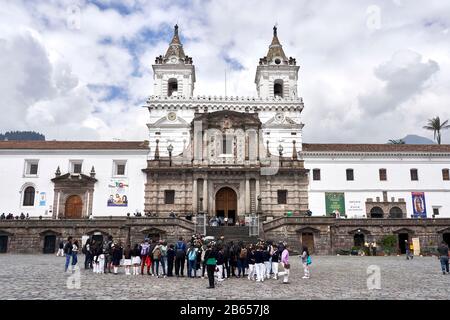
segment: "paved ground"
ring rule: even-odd
[[[80,277],[81,289],[68,289],[67,280],[71,275],[63,273],[64,258],[47,255],[0,255],[0,299],[182,299],[228,299],[297,299],[301,300],[310,299],[450,299],[450,275],[442,275],[437,258],[425,257],[416,257],[411,261],[406,261],[404,257],[359,257],[345,256],[337,257],[327,256],[319,257],[313,256],[313,264],[311,270],[312,278],[307,280],[302,279],[303,273],[297,256],[291,257],[292,270],[289,285],[283,285],[280,280],[271,280],[260,283],[251,282],[247,279],[228,279],[213,290],[205,289],[208,283],[206,279],[173,278],[159,279],[148,276],[127,276],[122,272],[118,275],[109,274],[99,275],[82,269]],[[367,268],[372,265],[379,266],[381,273],[381,289],[369,290],[367,286]],[[80,260],[84,262],[84,256],[80,256]]]

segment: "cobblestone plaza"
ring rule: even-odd
[[[215,290],[207,290],[208,279],[172,278],[159,278],[148,276],[126,276],[122,268],[119,275],[109,274],[100,275],[81,269],[80,280],[80,289],[69,289],[67,285],[68,279],[71,275],[63,272],[65,258],[48,255],[1,255],[0,260],[0,299],[91,300],[109,300],[116,299],[139,300],[159,299],[163,300],[180,299],[206,300],[211,299],[225,299],[231,301],[236,299],[253,300],[283,299],[298,300],[321,299],[448,299],[450,295],[450,275],[442,275],[438,259],[434,257],[416,257],[408,262],[404,257],[312,256],[311,279],[302,279],[303,273],[298,256],[291,256],[291,273],[289,285],[283,285],[281,280],[268,280],[263,283],[252,282],[247,279],[229,279],[217,285]],[[381,278],[381,289],[368,289],[367,281],[371,276],[367,271],[369,266],[379,266]],[[83,268],[84,255],[79,255],[79,265]]]

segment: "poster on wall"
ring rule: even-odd
[[[129,188],[128,181],[125,179],[111,179],[109,186],[109,198],[107,202],[107,206],[110,207],[127,207],[128,205],[128,186]]]
[[[425,193],[423,192],[412,192],[413,213],[413,217],[416,218],[425,218],[427,217],[426,208],[425,197]]]
[[[325,193],[326,209],[326,215],[328,216],[332,216],[337,214],[339,216],[344,216],[345,214],[345,194],[343,193]]]
[[[39,199],[39,206],[46,206],[46,193],[44,192],[40,192]]]

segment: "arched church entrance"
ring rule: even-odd
[[[216,215],[221,219],[227,218],[227,224],[234,225],[236,221],[237,211],[237,195],[235,191],[228,187],[226,187],[219,190],[216,194],[216,199],[215,197],[216,204],[215,209],[216,207]]]
[[[81,219],[82,217],[82,209],[83,205],[81,197],[76,195],[72,195],[66,200],[65,209],[65,217],[68,219]]]

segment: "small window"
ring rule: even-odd
[[[78,161],[78,160],[76,161],[71,161],[70,164],[70,172],[76,174],[81,174],[82,172],[82,161]]]
[[[34,206],[35,192],[35,188],[30,186],[24,190],[23,202],[23,206]]]
[[[175,202],[175,191],[173,190],[165,190],[164,193],[165,204],[174,204]]]
[[[278,190],[278,204],[287,204],[287,190]]]
[[[442,169],[442,176],[444,181],[449,181],[450,179],[450,174],[449,169]]]
[[[28,176],[37,176],[38,172],[38,160],[26,160],[25,167],[25,175]]]
[[[114,170],[113,175],[118,176],[125,176],[126,170],[126,161],[117,160],[119,161],[114,161]]]
[[[223,134],[222,137],[222,154],[232,154],[232,149],[233,137],[230,135]]]
[[[293,136],[297,135],[297,133],[295,132],[291,132],[292,137]]]
[[[346,175],[347,181],[353,181],[354,179],[354,170],[352,169],[347,169],[346,171]]]
[[[412,181],[416,181],[420,180],[418,178],[418,170],[416,169],[411,169],[410,172],[411,179]]]
[[[439,215],[439,208],[433,208],[433,215],[436,215],[434,216]]]
[[[387,170],[385,169],[379,169],[379,177],[380,181],[387,181]]]
[[[320,169],[313,169],[313,180],[316,181],[320,181],[321,179],[321,173]]]

